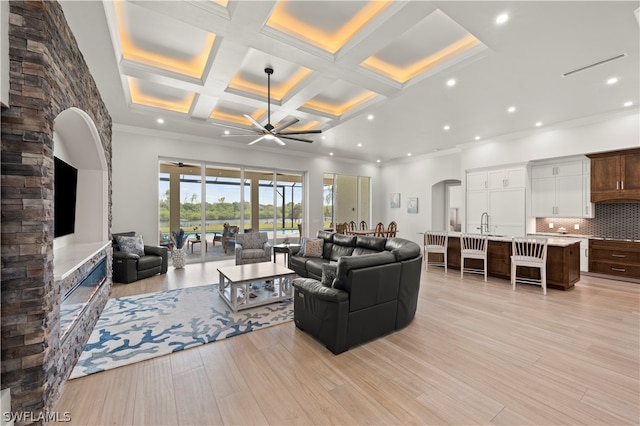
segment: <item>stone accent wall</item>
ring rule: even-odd
[[[53,139],[54,119],[63,111],[71,107],[82,109],[91,117],[97,127],[107,160],[109,175],[109,230],[111,222],[111,118],[68,25],[59,4],[54,1],[10,1],[9,32],[10,79],[9,106],[2,111],[1,226],[2,294],[1,328],[2,388],[11,388],[13,412],[38,412],[53,408],[60,391],[60,385],[66,377],[68,361],[61,355],[59,314],[61,290],[53,280]],[[95,317],[79,328],[90,331],[105,303],[111,284],[110,280],[95,299],[95,304],[90,310]]]

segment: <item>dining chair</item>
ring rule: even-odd
[[[388,238],[392,237],[396,237],[397,229],[397,224],[395,221],[391,221],[387,229],[387,236]]]
[[[487,282],[487,253],[488,245],[487,236],[482,234],[473,234],[463,233],[460,238],[461,256],[460,270],[461,278],[463,278],[464,272],[484,274],[484,281]],[[484,268],[482,270],[475,268],[465,268],[465,259],[476,259],[483,260],[484,264]]]
[[[515,290],[517,281],[523,283],[541,285],[543,290],[543,294],[546,295],[546,270],[547,248],[547,238],[519,237],[513,237],[512,242],[511,269],[511,281],[513,290]],[[540,270],[540,279],[525,277],[517,277],[517,266],[536,268]]]
[[[381,222],[379,222],[376,226],[374,236],[379,237],[385,237],[386,235],[385,227],[383,223]]]
[[[356,221],[350,221],[348,224],[347,230],[347,234],[351,234],[352,232],[357,230],[357,226],[355,222]]]
[[[336,226],[336,233],[341,234],[346,234],[347,227],[347,223],[337,223]]]
[[[425,269],[427,271],[430,264],[434,266],[444,266],[445,273],[447,273],[447,257],[448,235],[447,231],[426,231],[424,234],[424,247]],[[443,254],[443,261],[429,261],[429,254]]]
[[[360,222],[360,230],[367,230],[368,228],[367,222],[363,220],[361,221]]]

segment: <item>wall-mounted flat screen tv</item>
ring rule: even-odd
[[[54,238],[74,233],[75,229],[77,181],[78,170],[74,167],[54,156]]]

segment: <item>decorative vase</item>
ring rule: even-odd
[[[173,266],[178,269],[183,268],[185,268],[184,267],[186,263],[186,254],[184,250],[184,248],[175,248],[172,252],[172,258]]]

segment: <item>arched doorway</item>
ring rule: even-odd
[[[463,200],[462,193],[461,180],[451,179],[444,180],[432,185],[432,200],[431,229],[437,230],[460,231],[463,227],[463,216],[460,214]]]

